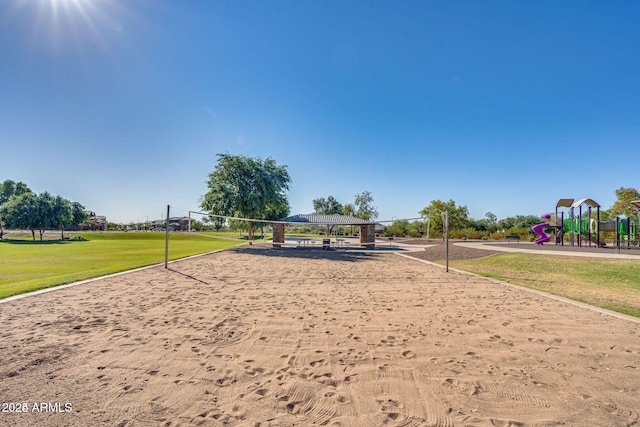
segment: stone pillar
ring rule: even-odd
[[[360,225],[360,242],[361,246],[368,248],[375,248],[375,224],[370,224],[366,225]]]
[[[274,223],[272,227],[273,229],[273,247],[279,248],[283,243],[284,245],[285,229],[285,224],[275,223]]]

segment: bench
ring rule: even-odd
[[[518,235],[506,235],[505,238],[508,242],[510,241],[514,241],[519,242],[520,240],[520,236]]]

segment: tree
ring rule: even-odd
[[[487,212],[484,218],[478,219],[468,219],[467,226],[469,230],[475,232],[474,235],[482,235],[484,232],[484,235],[492,233],[497,231],[499,226],[497,220],[497,216],[491,212]]]
[[[70,226],[73,222],[73,209],[71,204],[68,200],[61,197],[62,196],[56,196],[53,202],[53,221],[61,231],[61,239],[64,239],[64,228]]]
[[[316,214],[325,215],[343,214],[344,210],[344,206],[339,202],[332,196],[328,196],[327,198],[319,198],[312,201],[314,207],[314,211]],[[336,225],[328,225],[328,233],[331,234]]]
[[[21,182],[15,183],[14,181],[7,179],[0,186],[0,208],[12,198],[22,195],[22,194],[32,192],[29,188],[25,183]],[[4,229],[3,226],[3,218],[0,212],[0,239],[3,238]]]
[[[315,213],[323,215],[343,214],[344,210],[344,206],[340,203],[332,196],[328,196],[327,199],[323,198],[319,198],[312,201]]]
[[[463,229],[467,227],[469,222],[468,215],[468,210],[466,206],[457,206],[453,200],[446,202],[439,200],[432,200],[429,205],[419,212],[423,216],[430,216],[431,227],[435,230],[444,230],[443,213],[448,211],[448,221],[450,230]]]
[[[619,215],[623,215],[628,218],[634,220],[638,220],[638,215],[637,208],[630,202],[640,200],[640,193],[634,188],[627,188],[621,187],[615,191],[617,199],[609,210],[611,217],[614,217]]]
[[[221,231],[219,230],[224,227],[226,222],[225,218],[215,217],[205,217],[205,222],[211,223],[216,232],[217,232]]]
[[[540,216],[532,215],[517,215],[514,217],[509,217],[505,219],[500,221],[500,226],[506,230],[516,228],[530,229],[534,226],[545,221]]]
[[[31,191],[25,183],[21,182],[16,183],[13,181],[8,179],[3,182],[0,186],[0,205],[6,203],[11,197],[20,195]]]
[[[485,215],[485,219],[488,224],[496,224],[497,222],[497,216],[491,212],[487,212]]]
[[[56,196],[54,204],[54,216],[53,221],[61,231],[61,239],[64,239],[64,229],[71,226],[79,225],[88,219],[88,215],[84,210],[84,206],[77,202],[72,202],[59,196]]]
[[[467,223],[467,227],[476,231],[483,232],[489,231],[488,230],[489,225],[486,219],[469,219]]]
[[[59,229],[63,232],[64,228],[72,225],[76,225],[85,220],[87,216],[82,205],[76,202],[72,203],[66,199],[59,196],[54,197],[50,193],[46,192],[37,195],[31,192],[26,192],[16,197],[13,197],[1,207],[0,211],[8,226],[20,229],[27,229],[31,231],[33,240],[35,240],[35,233],[36,229],[42,242],[43,236],[47,229]]]
[[[33,193],[25,193],[19,196],[14,197],[2,206],[2,216],[6,222],[7,227],[21,229],[29,229],[32,233],[33,240],[35,240],[35,228],[34,224],[38,223],[39,217],[38,196]]]
[[[213,214],[256,219],[267,219],[276,215],[288,215],[290,208],[285,191],[289,189],[291,180],[285,165],[279,165],[271,158],[263,159],[228,154],[218,154],[218,160],[214,171],[210,173],[207,185],[209,190],[203,197],[201,201],[201,207]],[[247,219],[246,224],[250,242],[253,240],[252,225]]]
[[[85,206],[84,206],[78,202],[71,202],[72,214],[72,221],[71,225],[76,226],[81,224],[87,220],[89,216],[85,210]]]
[[[343,206],[343,215],[348,216],[353,216],[355,211],[354,206],[353,204],[348,203]]]
[[[403,237],[409,235],[409,229],[410,225],[408,220],[396,220],[391,224],[386,226],[384,230],[384,236],[390,236]]]
[[[374,199],[369,191],[365,191],[358,195],[355,195],[355,199],[353,205],[355,210],[354,215],[356,218],[360,218],[368,221],[370,220],[374,220],[378,217],[378,213],[377,208],[372,205]]]

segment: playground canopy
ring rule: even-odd
[[[557,204],[556,207],[567,207],[567,208],[571,207],[574,201],[574,199],[560,199]]]
[[[576,208],[581,206],[586,203],[589,207],[594,208],[600,208],[600,205],[592,199],[588,198],[584,198],[577,201],[573,203],[570,207],[572,208]]]
[[[588,198],[584,198],[578,200],[574,202],[574,199],[560,199],[557,203],[556,208],[562,207],[571,208],[575,208],[579,207],[584,204],[586,204],[592,208],[598,208],[601,206],[592,199]]]

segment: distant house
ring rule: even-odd
[[[74,226],[69,227],[65,230],[70,231],[85,231],[89,230],[98,231],[105,231],[107,224],[107,220],[106,216],[98,216],[95,212],[88,210],[83,211],[87,214],[87,219],[84,223]]]
[[[169,230],[182,231],[188,229],[189,221],[189,217],[169,217]],[[166,225],[166,219],[162,219],[160,220],[155,220],[150,222],[154,228],[163,229]]]

